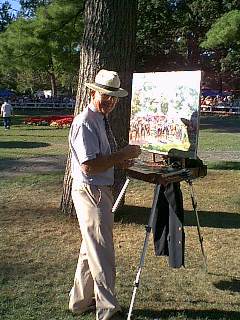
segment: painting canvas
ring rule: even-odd
[[[176,72],[134,73],[133,78],[130,127],[129,138],[131,144],[136,144],[140,145],[142,149],[155,153],[164,154],[171,156],[183,158],[196,158],[197,154],[197,150],[199,126],[199,99],[200,91],[201,71],[180,71]]]

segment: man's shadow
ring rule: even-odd
[[[179,310],[167,309],[156,310],[149,308],[147,309],[133,309],[133,318],[137,320],[142,318],[147,319],[163,320],[179,318],[179,314],[184,317],[180,319],[192,319],[196,320],[201,319],[216,320],[221,319],[236,320],[240,318],[240,311],[227,311],[219,309],[197,309],[195,310],[191,308],[187,309],[177,309]],[[128,309],[123,310],[127,315]],[[201,300],[198,302],[202,302]]]
[[[228,280],[222,280],[218,282],[215,282],[214,285],[217,289],[224,291],[228,291],[240,293],[240,279],[231,279],[230,281]]]

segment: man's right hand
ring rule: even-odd
[[[140,146],[136,145],[127,145],[127,146],[123,148],[118,151],[106,156],[98,156],[94,159],[85,161],[81,166],[81,170],[87,175],[94,175],[103,172],[112,167],[116,165],[121,164],[126,161],[126,162],[123,168],[127,168],[132,164],[126,160],[137,158],[140,155],[141,151]]]
[[[119,154],[121,159],[124,160],[132,159],[136,158],[141,154],[141,150],[139,145],[128,145],[118,151]]]

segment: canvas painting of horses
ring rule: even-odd
[[[129,139],[131,144],[139,144],[143,150],[166,155],[183,158],[196,158],[197,154],[199,123],[199,103],[200,91],[201,71],[178,71],[176,72],[135,73],[134,72],[133,78],[131,108],[131,113]]]

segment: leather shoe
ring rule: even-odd
[[[90,305],[84,309],[82,310],[76,309],[72,309],[71,311],[72,313],[77,315],[89,313],[95,311],[96,311],[96,307],[95,300],[94,300],[91,305]]]

